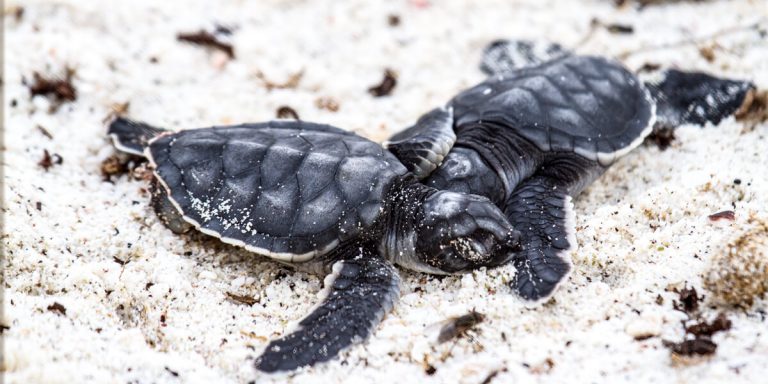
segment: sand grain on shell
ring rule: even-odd
[[[768,87],[768,43],[755,30],[744,30],[671,49],[647,49],[758,22],[766,29],[766,12],[759,1],[678,2],[638,10],[631,5],[616,7],[613,1],[495,1],[303,2],[285,1],[149,2],[87,2],[71,0],[11,1],[5,2],[5,64],[4,235],[3,372],[8,383],[99,382],[282,382],[286,376],[258,376],[251,363],[268,341],[288,329],[316,302],[323,278],[294,271],[202,235],[189,238],[175,236],[151,213],[147,183],[123,176],[104,181],[100,164],[114,154],[101,122],[115,106],[130,102],[129,116],[173,129],[269,120],[281,106],[289,106],[304,120],[333,124],[380,141],[483,78],[476,66],[481,48],[497,37],[539,38],[579,47],[580,52],[620,56],[631,69],[657,65],[699,70],[754,80],[762,89]],[[674,289],[693,285],[707,297],[703,277],[752,218],[768,219],[767,123],[743,124],[727,118],[719,127],[681,127],[667,151],[644,145],[623,159],[575,201],[578,249],[573,253],[574,273],[547,305],[529,308],[506,289],[512,267],[441,279],[403,271],[403,297],[369,342],[348,351],[334,362],[288,376],[294,382],[384,381],[389,382],[524,382],[760,382],[768,372],[765,299],[757,298],[747,311],[702,305],[707,319],[725,309],[733,329],[716,334],[717,354],[692,366],[674,367],[661,339],[680,340],[684,314],[673,309]],[[437,346],[429,334],[439,319],[465,314],[474,308],[486,316],[472,337]],[[77,99],[60,103],[43,95],[31,97],[27,85],[35,73],[57,75],[72,67]],[[176,40],[178,33],[214,29],[217,24],[229,27],[236,57]],[[388,68],[398,76],[389,96],[373,97],[367,92]],[[590,33],[593,17],[605,24],[630,25],[635,32],[618,34],[599,28]],[[45,150],[64,159],[46,171],[37,165]],[[734,220],[710,221],[709,214],[734,210]],[[317,106],[320,100],[335,100],[334,109]],[[702,57],[700,46],[714,47]],[[254,298],[244,303],[231,297]]]

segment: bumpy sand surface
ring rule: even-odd
[[[114,105],[129,102],[129,116],[174,129],[273,119],[279,106],[291,106],[302,119],[332,124],[380,141],[483,77],[476,67],[482,46],[495,38],[512,37],[557,41],[580,52],[616,56],[639,49],[623,61],[633,70],[649,63],[751,79],[761,88],[768,88],[767,6],[764,0],[687,3],[645,7],[616,7],[613,1],[399,1],[382,4],[365,1],[9,1],[5,5],[5,100],[3,287],[4,374],[8,383],[282,382],[287,376],[258,375],[251,364],[269,340],[283,333],[316,302],[323,278],[292,271],[266,259],[201,237],[181,238],[164,228],[148,206],[147,183],[124,175],[105,182],[100,171],[102,161],[114,154],[101,123]],[[685,383],[762,382],[768,374],[768,326],[764,298],[743,310],[715,301],[703,282],[733,245],[758,257],[767,255],[759,227],[768,220],[768,123],[740,123],[731,118],[717,126],[680,128],[670,149],[645,144],[627,156],[576,200],[579,249],[573,253],[575,271],[548,304],[529,308],[506,287],[512,267],[444,279],[403,271],[402,299],[368,342],[350,349],[331,363],[288,376],[293,382],[484,382],[534,382]],[[673,358],[661,340],[681,341],[686,314],[672,307],[686,283],[705,296],[700,315],[709,320],[724,311],[733,327],[714,336],[718,349],[712,357],[690,360]],[[77,99],[52,111],[50,98],[29,96],[33,73],[60,74],[73,67]],[[453,344],[434,345],[436,322],[474,309],[487,315],[475,332]],[[216,24],[231,28],[235,57],[177,41],[176,34],[214,28]],[[374,99],[366,90],[380,81],[387,67],[399,74],[391,96]],[[599,26],[590,34],[591,19],[633,26],[633,34],[611,33]],[[39,164],[45,150],[64,159],[46,171]],[[709,221],[708,214],[734,210],[735,220]],[[338,111],[318,107],[320,98],[338,102]],[[254,305],[238,303],[231,294],[254,298]],[[675,44],[730,29],[729,33],[682,44]],[[646,49],[667,44],[676,46],[668,49]]]

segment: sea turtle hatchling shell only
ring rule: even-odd
[[[266,123],[188,130],[161,136],[150,142],[147,153],[156,170],[156,175],[183,217],[203,232],[220,238],[224,241],[278,259],[291,262],[305,261],[325,253],[374,224],[382,209],[382,197],[391,182],[407,171],[394,156],[377,144],[352,133],[324,125],[292,122],[271,122]]]
[[[463,124],[479,122],[500,124],[515,129],[516,133],[529,140],[543,151],[572,151],[588,159],[598,161],[605,166],[638,145],[651,130],[655,120],[655,105],[648,92],[635,76],[619,64],[607,59],[589,56],[566,56],[534,67],[523,68],[507,74],[495,76],[457,95],[449,104],[454,110],[455,126],[459,131]]]

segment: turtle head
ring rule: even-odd
[[[491,267],[503,264],[510,260],[520,248],[520,233],[515,231],[503,213],[488,199],[480,196],[446,191],[438,191],[425,199],[422,205],[423,220],[415,227],[416,240],[415,244],[416,262],[425,270],[446,273],[454,273],[470,271],[484,266]]]

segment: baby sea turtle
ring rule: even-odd
[[[427,185],[438,189],[486,196],[503,210],[516,230],[521,231],[523,251],[516,253],[512,261],[518,272],[510,284],[524,299],[541,300],[549,297],[571,269],[570,252],[575,245],[575,223],[571,200],[619,158],[638,146],[655,127],[674,127],[684,124],[716,123],[738,109],[753,86],[750,82],[719,79],[706,74],[671,70],[664,72],[654,81],[643,82],[617,62],[603,58],[571,54],[558,45],[537,44],[524,41],[496,41],[485,49],[481,69],[489,76],[487,80],[458,94],[446,106],[427,113],[413,126],[393,136],[385,146]]]
[[[154,208],[162,220],[172,231],[179,233],[194,229],[262,255],[312,271],[327,274],[324,298],[292,333],[271,342],[255,365],[262,371],[289,370],[331,359],[344,347],[367,338],[399,296],[399,276],[393,264],[417,271],[441,274],[459,273],[506,263],[519,248],[519,236],[499,209],[485,197],[435,189],[422,184],[390,153],[378,144],[347,131],[329,126],[297,121],[282,121],[187,130],[174,133],[118,117],[109,125],[109,132],[119,150],[147,157],[159,185],[153,198]]]

